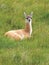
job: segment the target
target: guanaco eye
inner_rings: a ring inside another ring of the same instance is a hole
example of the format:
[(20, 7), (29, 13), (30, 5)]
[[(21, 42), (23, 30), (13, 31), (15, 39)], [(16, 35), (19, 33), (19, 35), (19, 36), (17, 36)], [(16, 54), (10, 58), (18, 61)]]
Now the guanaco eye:
[[(29, 19), (28, 17), (25, 19)], [(30, 17), (31, 20), (33, 18)]]
[(26, 19), (28, 19), (27, 17)]

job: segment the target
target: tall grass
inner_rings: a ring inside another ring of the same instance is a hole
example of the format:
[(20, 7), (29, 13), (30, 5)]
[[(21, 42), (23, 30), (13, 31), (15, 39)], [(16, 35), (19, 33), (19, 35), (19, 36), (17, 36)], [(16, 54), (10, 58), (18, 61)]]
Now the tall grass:
[[(21, 0), (0, 0), (0, 65), (49, 65), (49, 0), (23, 0), (25, 1)], [(31, 11), (33, 11), (33, 15), (32, 19), (33, 17), (32, 28), (33, 28), (32, 37), (30, 39), (26, 39), (18, 41), (14, 40), (15, 39), (10, 39), (4, 36), (4, 33), (7, 31), (17, 29), (24, 28), (25, 21), (24, 14), (23, 15), (24, 11), (28, 14), (30, 14)]]

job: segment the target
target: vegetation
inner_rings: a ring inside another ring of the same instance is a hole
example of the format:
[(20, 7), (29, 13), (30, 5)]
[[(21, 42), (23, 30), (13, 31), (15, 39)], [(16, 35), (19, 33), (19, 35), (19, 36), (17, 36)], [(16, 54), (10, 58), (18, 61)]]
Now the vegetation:
[[(0, 0), (0, 65), (49, 65), (49, 0)], [(32, 28), (33, 28), (32, 37), (29, 39), (25, 39), (21, 41), (21, 40), (19, 41), (15, 41), (17, 40), (10, 39), (4, 36), (4, 33), (7, 31), (17, 29), (23, 28), (25, 27), (24, 23), (25, 25), (25, 21), (24, 14), (23, 16), (24, 11), (28, 14), (32, 11), (34, 12), (33, 16), (32, 19), (33, 17)]]

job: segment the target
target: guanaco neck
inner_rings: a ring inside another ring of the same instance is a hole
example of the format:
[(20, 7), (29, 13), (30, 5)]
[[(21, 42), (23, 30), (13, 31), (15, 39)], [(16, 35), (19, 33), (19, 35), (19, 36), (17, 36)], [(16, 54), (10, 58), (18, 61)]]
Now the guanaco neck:
[(27, 23), (26, 23), (25, 27), (25, 31), (30, 34), (31, 37), (32, 31), (32, 27), (31, 22)]

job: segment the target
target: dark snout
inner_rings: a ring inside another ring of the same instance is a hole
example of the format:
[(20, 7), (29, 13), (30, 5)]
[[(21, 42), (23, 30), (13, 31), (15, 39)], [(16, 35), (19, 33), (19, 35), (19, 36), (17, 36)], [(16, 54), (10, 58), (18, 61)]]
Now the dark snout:
[(30, 22), (30, 18), (28, 21)]

